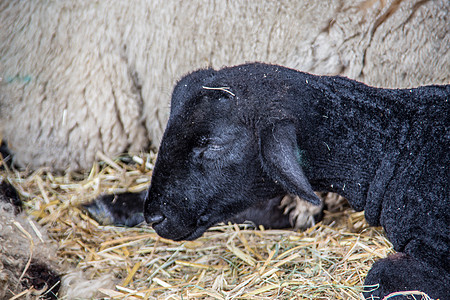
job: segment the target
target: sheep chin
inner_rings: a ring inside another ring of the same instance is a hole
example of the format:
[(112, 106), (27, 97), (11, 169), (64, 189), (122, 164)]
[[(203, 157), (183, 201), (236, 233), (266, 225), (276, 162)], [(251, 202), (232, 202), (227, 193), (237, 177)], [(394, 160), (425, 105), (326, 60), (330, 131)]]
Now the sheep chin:
[[(225, 217), (219, 216), (215, 217), (211, 217), (211, 215), (205, 215), (201, 217), (200, 216), (199, 221), (195, 227), (190, 227), (190, 231), (184, 234), (179, 234), (178, 236), (174, 236), (174, 228), (179, 229), (181, 227), (173, 226), (168, 219), (166, 219), (160, 223), (153, 226), (153, 228), (159, 236), (176, 241), (191, 241), (197, 239), (202, 236), (202, 234), (214, 225), (226, 219)], [(188, 229), (187, 227), (182, 229)]]
[(191, 241), (196, 239), (200, 237), (210, 226), (207, 226), (197, 227), (188, 233), (184, 235), (179, 236), (175, 236), (171, 235), (171, 231), (164, 227), (164, 224), (158, 224), (153, 227), (158, 235), (164, 238), (173, 240), (174, 241)]
[(184, 240), (187, 241), (191, 241), (196, 239), (202, 236), (205, 231), (210, 227), (208, 226), (204, 226), (202, 227), (198, 227), (192, 232), (187, 236), (183, 238), (179, 239), (175, 239), (176, 241), (180, 241)]

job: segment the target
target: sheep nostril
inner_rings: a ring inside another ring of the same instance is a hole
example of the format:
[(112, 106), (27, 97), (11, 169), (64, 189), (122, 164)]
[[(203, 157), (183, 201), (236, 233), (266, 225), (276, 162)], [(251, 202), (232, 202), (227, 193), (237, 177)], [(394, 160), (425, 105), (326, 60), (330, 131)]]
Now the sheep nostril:
[(162, 222), (165, 218), (160, 214), (152, 214), (145, 217), (147, 223), (153, 226), (157, 224)]

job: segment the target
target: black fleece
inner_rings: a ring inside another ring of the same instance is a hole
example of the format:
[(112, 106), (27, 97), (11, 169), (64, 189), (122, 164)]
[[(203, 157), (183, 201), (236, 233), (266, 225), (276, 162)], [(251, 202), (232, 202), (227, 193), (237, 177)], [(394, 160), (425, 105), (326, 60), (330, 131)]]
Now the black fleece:
[[(145, 218), (161, 236), (177, 240), (197, 238), (210, 226), (246, 209), (256, 203), (289, 193), (297, 195), (313, 203), (319, 202), (312, 190), (336, 192), (345, 197), (356, 210), (364, 210), (369, 224), (383, 226), (396, 251), (404, 253), (395, 259), (396, 268), (390, 268), (393, 259), (380, 260), (368, 277), (368, 284), (378, 283), (382, 285), (373, 295), (382, 296), (407, 288), (422, 289), (432, 297), (446, 299), (450, 293), (450, 231), (449, 174), (450, 156), (450, 86), (429, 86), (412, 89), (388, 89), (374, 88), (347, 78), (334, 76), (317, 76), (274, 65), (256, 63), (227, 68), (217, 71), (210, 69), (198, 71), (184, 77), (176, 86), (172, 98), (171, 114), (160, 148), (145, 206)], [(395, 281), (408, 275), (404, 272), (417, 269), (434, 271), (418, 273), (408, 285)]]

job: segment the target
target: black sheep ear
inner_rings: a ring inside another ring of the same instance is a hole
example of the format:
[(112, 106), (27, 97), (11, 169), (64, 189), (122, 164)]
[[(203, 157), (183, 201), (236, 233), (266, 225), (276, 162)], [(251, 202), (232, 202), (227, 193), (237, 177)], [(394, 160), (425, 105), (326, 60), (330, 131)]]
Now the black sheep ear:
[(296, 133), (294, 125), (289, 123), (279, 123), (261, 132), (260, 143), (260, 150), (263, 167), (270, 177), (287, 192), (296, 195), (313, 204), (318, 205), (322, 202), (314, 192), (302, 169), (300, 151), (297, 142)]

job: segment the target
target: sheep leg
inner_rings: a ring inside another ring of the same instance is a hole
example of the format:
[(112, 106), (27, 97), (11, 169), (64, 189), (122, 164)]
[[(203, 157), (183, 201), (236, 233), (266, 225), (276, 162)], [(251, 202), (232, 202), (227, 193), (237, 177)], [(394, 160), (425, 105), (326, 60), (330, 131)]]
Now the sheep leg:
[(425, 293), (434, 299), (446, 299), (450, 293), (450, 275), (445, 270), (412, 257), (404, 253), (396, 253), (376, 262), (368, 274), (365, 281), (366, 290), (363, 294), (366, 299), (382, 299), (387, 296), (395, 296), (395, 300), (406, 299), (417, 299)]
[(315, 205), (308, 202), (295, 195), (289, 195), (284, 196), (280, 204), (284, 211), (284, 214), (289, 214), (289, 219), (291, 226), (297, 229), (305, 230), (315, 225), (318, 221), (322, 220), (323, 216), (324, 202), (323, 200), (320, 205)]
[(276, 229), (283, 228), (288, 228), (292, 227), (290, 221), (290, 217), (288, 213), (284, 214), (284, 208), (280, 206), (281, 201), (283, 197), (275, 197), (268, 201), (259, 203), (234, 216), (230, 218), (227, 222), (237, 223), (238, 224), (246, 222), (252, 222), (256, 226), (262, 225), (266, 228)]
[[(139, 193), (125, 193), (119, 194), (103, 195), (91, 202), (81, 206), (93, 219), (103, 225), (111, 225), (132, 227), (144, 222), (143, 213), (143, 207), (145, 199), (146, 191)], [(266, 228), (270, 228), (275, 229), (292, 227), (290, 223), (290, 215), (284, 213), (284, 208), (280, 206), (281, 197), (277, 197), (265, 202), (261, 202), (234, 216), (226, 221), (239, 224), (247, 222), (251, 222), (256, 226), (262, 225)]]
[(111, 225), (132, 227), (144, 222), (143, 211), (146, 191), (138, 193), (128, 193), (105, 195), (99, 197), (92, 202), (91, 203), (83, 204), (82, 207), (90, 216), (102, 225)]

